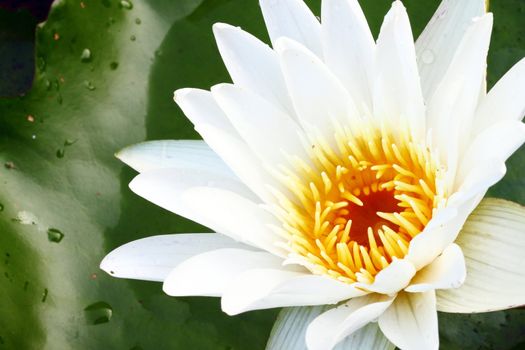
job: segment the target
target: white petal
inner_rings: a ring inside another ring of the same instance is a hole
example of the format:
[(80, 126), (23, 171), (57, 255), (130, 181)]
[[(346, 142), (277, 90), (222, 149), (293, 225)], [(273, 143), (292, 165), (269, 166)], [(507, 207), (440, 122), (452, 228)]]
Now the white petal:
[(346, 299), (366, 294), (365, 292), (358, 290), (347, 284), (328, 277), (293, 271), (265, 269), (249, 270), (239, 276), (232, 282), (224, 293), (222, 299), (222, 308), (229, 316), (252, 310), (289, 306), (305, 306), (312, 305), (333, 304)]
[(377, 43), (376, 56), (376, 77), (374, 89), (374, 113), (381, 121), (385, 121), (387, 125), (396, 129), (409, 127), (413, 137), (419, 140), (424, 136), (425, 124), (425, 115), (424, 104), (418, 74), (414, 44), (410, 24), (406, 10), (400, 1), (394, 1), (391, 9), (386, 16), (381, 29)]
[(371, 285), (363, 283), (355, 283), (354, 286), (378, 293), (385, 294), (394, 294), (406, 287), (417, 271), (411, 261), (407, 259), (396, 259), (386, 268), (382, 270), (375, 276), (375, 280)]
[(458, 172), (456, 185), (460, 186), (466, 177), (480, 165), (484, 163), (492, 164), (505, 162), (525, 141), (525, 126), (521, 121), (508, 120), (494, 124), (482, 132), (472, 141), (463, 158)]
[(468, 216), (480, 200), (479, 196), (465, 196), (461, 198), (458, 197), (455, 204), (438, 210), (422, 232), (411, 240), (406, 258), (415, 265), (417, 271), (434, 261), (456, 238), (460, 230)]
[(200, 140), (163, 140), (159, 141), (148, 141), (129, 146), (119, 151), (115, 156), (138, 172), (167, 168), (193, 168), (217, 173), (223, 176), (235, 177), (231, 170), (205, 142)]
[(270, 184), (274, 187), (278, 187), (278, 185), (267, 171), (263, 167), (260, 161), (243, 140), (221, 129), (208, 124), (201, 124), (196, 130), (199, 132), (209, 146), (215, 151), (237, 176), (238, 178), (264, 201), (269, 202), (271, 198), (266, 185)]
[(464, 257), (460, 247), (455, 244), (451, 244), (444, 250), (442, 254), (438, 257), (430, 264), (418, 272), (412, 280), (410, 285), (404, 290), (408, 292), (424, 292), (436, 289), (444, 289), (457, 288), (464, 282), (466, 275), (466, 269)]
[[(506, 172), (506, 167), (503, 161), (497, 158), (488, 158), (485, 160), (477, 164), (469, 170), (466, 176), (462, 176), (462, 181), (454, 194), (450, 196), (448, 202), (451, 204), (478, 196), (483, 196), (486, 192), (488, 188), (502, 179)], [(474, 209), (475, 205), (471, 208)]]
[(203, 170), (198, 170), (189, 168), (179, 169), (169, 168), (153, 170), (139, 174), (130, 182), (129, 186), (132, 191), (155, 204), (180, 215), (185, 216), (177, 211), (181, 207), (178, 198), (182, 192), (191, 187), (207, 186), (219, 188), (239, 194), (248, 199), (256, 201), (257, 199), (252, 192), (239, 181)]
[(352, 299), (343, 304), (325, 312), (313, 320), (308, 327), (306, 334), (306, 342), (309, 350), (318, 350), (331, 349), (338, 343), (346, 337), (380, 316), (392, 303), (395, 297), (391, 297), (379, 294), (374, 294)]
[(261, 198), (266, 199), (268, 194), (264, 184), (262, 183), (261, 178), (265, 178), (265, 172), (261, 167), (259, 163), (252, 153), (233, 127), (224, 113), (217, 104), (209, 91), (194, 89), (180, 89), (175, 92), (175, 100), (179, 105), (186, 115), (193, 123), (196, 129), (201, 135), (208, 145), (223, 159), (239, 178)]
[(221, 296), (226, 287), (236, 276), (245, 271), (256, 268), (279, 268), (282, 264), (282, 259), (265, 252), (259, 252), (240, 249), (226, 248), (206, 252), (192, 257), (182, 262), (174, 268), (164, 280), (163, 289), (166, 294), (173, 296)]
[(372, 322), (356, 331), (346, 338), (333, 349), (336, 350), (363, 349), (386, 350), (395, 350), (396, 348), (383, 334), (378, 325), (377, 322)]
[(428, 128), (432, 130), (432, 139), (435, 147), (441, 151), (447, 163), (450, 176), (449, 183), (454, 177), (459, 155), (463, 152), (468, 142), (473, 118), (482, 86), (484, 85), (484, 76), (486, 68), (486, 60), (492, 26), (492, 14), (487, 14), (473, 22), (466, 32), (448, 69), (428, 105), (427, 122)]
[(525, 305), (525, 271), (524, 267), (525, 259), (523, 253), (525, 249), (525, 209), (520, 205), (500, 199), (484, 199), (469, 218), (456, 241), (464, 252), (467, 268), (467, 277), (464, 284), (458, 289), (443, 290), (438, 292), (438, 310), (447, 312), (464, 313), (484, 312), (504, 309)]
[(209, 91), (191, 88), (183, 88), (174, 92), (174, 100), (197, 129), (202, 124), (208, 124), (220, 129), (232, 135), (237, 135), (237, 133), (222, 110), (217, 104)]
[(522, 59), (511, 68), (498, 82), (489, 92), (485, 99), (481, 102), (476, 113), (472, 136), (475, 136), (482, 131), (494, 124), (508, 120), (518, 121), (522, 119), (525, 114), (525, 59)]
[[(266, 350), (302, 350), (306, 349), (305, 335), (307, 327), (314, 318), (330, 308), (329, 306), (310, 306), (308, 307), (298, 307), (284, 308), (279, 314), (271, 332), (270, 337), (266, 346)], [(354, 332), (335, 347), (335, 350), (356, 349), (394, 350), (395, 346), (386, 339), (378, 327), (377, 323), (369, 323), (369, 324)]]
[(302, 0), (260, 0), (260, 4), (266, 25), (273, 44), (281, 37), (287, 37), (301, 43), (321, 58), (322, 56), (321, 27), (319, 22), (307, 6)]
[(424, 30), (417, 40), (416, 45), (416, 49), (418, 60), (418, 64), (423, 94), (426, 101), (430, 100), (437, 86), (445, 74), (457, 50), (461, 40), (472, 19), (481, 16), (485, 13), (485, 0), (443, 0)]
[(379, 325), (385, 336), (400, 349), (407, 350), (430, 350), (439, 348), (438, 321), (436, 309), (436, 300), (434, 290), (422, 293), (400, 293), (392, 304), (379, 319)]
[(252, 201), (232, 192), (216, 188), (206, 187), (196, 187), (186, 190), (180, 197), (180, 201), (184, 206), (186, 211), (190, 212), (197, 221), (209, 227), (218, 232), (224, 233), (235, 239), (240, 241), (267, 251), (282, 257), (286, 256), (287, 252), (282, 248), (276, 246), (275, 243), (283, 240), (271, 230), (270, 225), (277, 226), (280, 224), (274, 216)]
[(278, 315), (271, 332), (270, 336), (266, 345), (266, 350), (280, 350), (284, 349), (289, 350), (302, 350), (306, 349), (305, 336), (307, 328), (311, 321), (325, 311), (329, 309), (329, 306), (321, 305), (319, 306), (291, 307), (282, 309)]
[(375, 42), (371, 33), (365, 17), (357, 0), (323, 0), (322, 5), (322, 26), (324, 61), (327, 66), (342, 83), (356, 102), (358, 108), (362, 111), (372, 111), (372, 105), (371, 88), (373, 80), (373, 69)]
[(230, 84), (220, 84), (212, 88), (213, 95), (239, 133), (254, 153), (269, 164), (276, 165), (286, 163), (286, 154), (295, 155), (307, 159), (303, 145), (300, 137), (301, 131), (298, 125), (286, 114), (281, 110), (254, 94)]
[(281, 248), (275, 247), (274, 242), (279, 240), (267, 225), (271, 224), (276, 225), (275, 218), (256, 204), (253, 200), (238, 194), (242, 192), (235, 188), (236, 184), (227, 182), (216, 177), (210, 178), (207, 174), (171, 169), (163, 169), (140, 174), (130, 183), (130, 187), (135, 193), (165, 209), (207, 226), (213, 230), (229, 236), (236, 240), (252, 245), (279, 255), (284, 254)]
[(351, 98), (341, 84), (320, 60), (303, 46), (287, 38), (282, 38), (277, 42), (276, 49), (279, 54), (285, 79), (299, 120), (307, 132), (320, 132), (320, 136), (335, 148), (336, 146), (334, 137), (338, 126), (331, 121), (335, 121), (344, 126), (350, 121), (358, 117), (357, 112)]
[(117, 248), (108, 254), (101, 263), (100, 268), (115, 277), (136, 279), (154, 281), (163, 281), (172, 269), (185, 260), (195, 255), (208, 251), (216, 249), (229, 247), (234, 248), (250, 249), (248, 246), (234, 241), (228, 237), (220, 234), (211, 233), (176, 234), (154, 236), (133, 241)]
[(213, 27), (213, 29), (220, 53), (233, 81), (236, 85), (249, 90), (263, 97), (272, 103), (280, 106), (289, 113), (293, 113), (293, 109), (285, 84), (281, 71), (277, 55), (271, 48), (250, 34), (238, 28), (226, 24), (216, 23)]

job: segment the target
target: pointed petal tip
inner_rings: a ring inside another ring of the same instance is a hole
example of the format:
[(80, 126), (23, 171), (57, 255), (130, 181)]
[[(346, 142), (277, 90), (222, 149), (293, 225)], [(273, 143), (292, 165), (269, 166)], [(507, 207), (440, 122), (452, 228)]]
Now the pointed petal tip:
[(114, 252), (118, 250), (120, 248), (116, 248), (104, 257), (100, 263), (99, 268), (108, 274), (113, 277), (120, 277), (115, 273), (116, 265), (116, 261), (115, 257)]
[(142, 143), (141, 141), (140, 143), (127, 146), (115, 152), (114, 155), (117, 159), (129, 166), (133, 168), (134, 168), (130, 163), (130, 158), (129, 160), (130, 152), (130, 151), (138, 145)]
[(211, 87), (210, 90), (213, 96), (216, 97), (217, 94), (221, 94), (228, 91), (231, 91), (231, 89), (238, 88), (243, 89), (233, 84), (227, 83), (220, 83)]
[(182, 88), (174, 91), (173, 96), (173, 100), (177, 103), (179, 104), (183, 98), (189, 94), (192, 89), (190, 88)]
[(166, 294), (173, 297), (184, 296), (184, 295), (178, 292), (175, 284), (171, 281), (169, 282), (171, 283), (165, 283), (169, 280), (168, 279), (167, 277), (166, 279), (162, 284), (162, 291)]
[(215, 36), (216, 36), (229, 31), (235, 31), (240, 29), (239, 27), (233, 26), (229, 24), (220, 22), (218, 22), (213, 24), (212, 29)]
[(242, 308), (236, 307), (235, 303), (232, 303), (229, 299), (229, 298), (222, 296), (224, 297), (221, 297), (221, 310), (229, 316), (235, 316), (243, 312)]
[(297, 42), (294, 40), (287, 37), (280, 37), (275, 41), (274, 46), (274, 50), (281, 56), (298, 51), (302, 51), (302, 45)]

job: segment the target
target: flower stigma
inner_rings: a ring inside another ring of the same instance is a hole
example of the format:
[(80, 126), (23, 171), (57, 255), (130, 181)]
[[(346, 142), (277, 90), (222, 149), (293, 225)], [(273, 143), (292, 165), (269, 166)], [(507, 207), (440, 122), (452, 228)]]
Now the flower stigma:
[(443, 171), (438, 158), (426, 145), (415, 142), (409, 135), (399, 136), (382, 128), (361, 127), (359, 132), (351, 132), (348, 128), (336, 132), (334, 148), (321, 139), (308, 148), (310, 162), (295, 158), (291, 168), (283, 168), (283, 174), (280, 178), (289, 195), (277, 194), (279, 203), (273, 211), (283, 223), (277, 232), (287, 240), (282, 246), (289, 251), (289, 261), (298, 262), (316, 274), (325, 275), (346, 283), (373, 283), (376, 275), (394, 260), (403, 258), (407, 255), (410, 241), (423, 231), (437, 209), (445, 206), (447, 194)]

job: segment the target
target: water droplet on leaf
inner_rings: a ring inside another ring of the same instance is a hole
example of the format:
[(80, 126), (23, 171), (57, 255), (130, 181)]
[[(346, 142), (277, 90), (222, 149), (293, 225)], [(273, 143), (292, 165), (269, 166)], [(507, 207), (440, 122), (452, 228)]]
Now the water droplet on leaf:
[(100, 301), (89, 305), (84, 308), (85, 313), (88, 323), (94, 325), (101, 324), (109, 322), (112, 316), (113, 311), (111, 306), (107, 302)]
[(46, 63), (43, 57), (41, 56), (40, 55), (37, 59), (37, 66), (39, 70), (39, 71), (44, 72), (46, 67)]
[(7, 161), (9, 162), (5, 162), (4, 165), (6, 169), (14, 169), (16, 168), (15, 164), (11, 161)]
[(127, 0), (121, 0), (119, 4), (119, 7), (127, 10), (131, 10), (133, 7), (133, 3), (131, 1)]
[(59, 158), (63, 158), (65, 154), (65, 149), (58, 149), (56, 152), (56, 157)]
[(136, 36), (135, 35), (131, 35), (130, 38), (131, 41), (135, 41), (136, 40)]
[(85, 81), (84, 84), (87, 89), (91, 91), (95, 90), (96, 88), (91, 81)]
[(49, 228), (47, 231), (48, 239), (50, 242), (59, 243), (61, 242), (64, 237), (64, 234), (59, 230), (55, 228)]
[(0, 204), (0, 211), (1, 213), (4, 209), (4, 206), (1, 202)]
[(42, 294), (42, 300), (41, 298), (42, 303), (46, 302), (48, 295), (48, 290), (49, 289), (45, 288)]
[(81, 58), (81, 62), (87, 63), (85, 62), (90, 62), (92, 58), (92, 55), (90, 49), (86, 48), (82, 51)]
[(118, 67), (119, 63), (117, 62), (111, 62), (110, 65), (110, 69), (112, 70), (116, 70)]
[(141, 24), (141, 19), (140, 18), (136, 18), (135, 21), (136, 24), (139, 25)]

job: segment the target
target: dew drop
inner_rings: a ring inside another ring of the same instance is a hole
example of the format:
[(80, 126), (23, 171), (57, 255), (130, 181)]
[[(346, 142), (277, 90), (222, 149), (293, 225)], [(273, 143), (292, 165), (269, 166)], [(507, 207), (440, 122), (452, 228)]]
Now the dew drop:
[(9, 162), (5, 162), (4, 165), (6, 169), (14, 169), (16, 168), (15, 164), (11, 161), (7, 161)]
[(59, 243), (61, 242), (64, 237), (64, 234), (59, 230), (55, 228), (49, 228), (47, 231), (48, 239), (50, 242)]
[(100, 301), (89, 305), (84, 308), (85, 313), (88, 323), (94, 325), (101, 324), (109, 322), (112, 316), (113, 311), (111, 306), (107, 302)]
[(111, 62), (110, 65), (110, 69), (112, 70), (116, 70), (118, 67), (119, 63), (114, 61), (115, 62)]
[(59, 158), (63, 158), (65, 155), (65, 149), (58, 149), (56, 152), (56, 157)]
[(30, 137), (34, 140), (35, 140), (37, 136), (35, 135), (37, 134), (34, 134)]
[(52, 85), (50, 81), (49, 80), (45, 80), (45, 84), (44, 82), (46, 89), (46, 90), (50, 90)]
[(41, 56), (40, 55), (37, 59), (37, 66), (39, 70), (39, 71), (44, 72), (46, 67), (46, 63), (43, 57)]
[(70, 146), (77, 142), (77, 139), (74, 140), (70, 139), (66, 139), (64, 142), (64, 146)]
[(49, 289), (45, 288), (42, 294), (42, 298), (41, 301), (42, 303), (46, 302), (48, 295), (48, 290)]
[(135, 21), (136, 24), (139, 25), (141, 24), (141, 19), (140, 18), (136, 18)]
[(91, 81), (87, 81), (87, 79), (84, 83), (85, 87), (89, 90), (92, 91), (96, 89), (96, 88)]
[(1, 202), (0, 204), (0, 211), (1, 213), (4, 209), (4, 206)]
[(427, 49), (428, 50), (423, 51), (421, 58), (422, 58), (423, 63), (427, 64), (431, 64), (434, 62), (435, 56), (433, 52), (431, 50)]
[(131, 1), (127, 0), (121, 0), (119, 4), (119, 7), (127, 10), (131, 10), (133, 7), (133, 3)]
[(91, 53), (90, 49), (86, 48), (82, 51), (81, 58), (81, 62), (82, 62), (86, 63), (91, 61), (92, 57), (92, 53)]
[(130, 38), (131, 41), (135, 41), (136, 40), (136, 36), (135, 35), (131, 35)]

